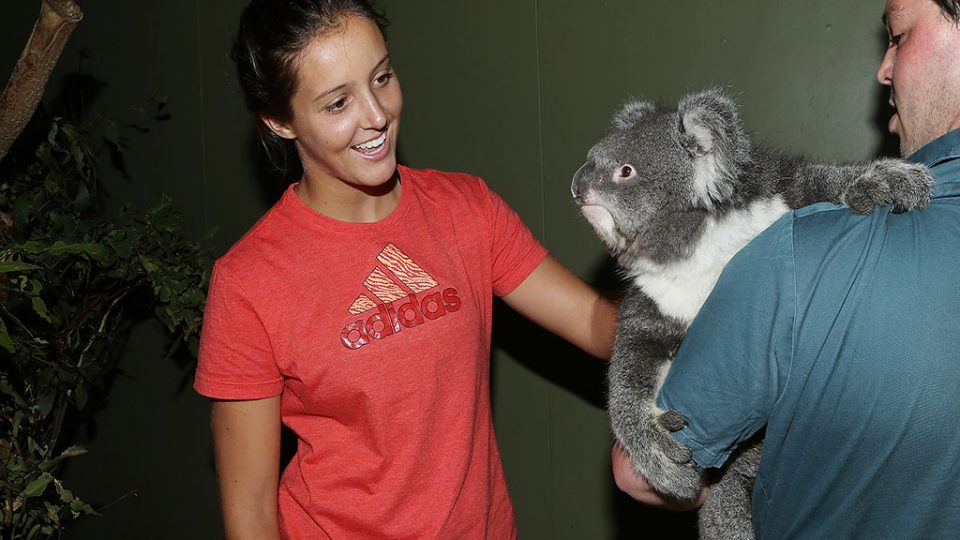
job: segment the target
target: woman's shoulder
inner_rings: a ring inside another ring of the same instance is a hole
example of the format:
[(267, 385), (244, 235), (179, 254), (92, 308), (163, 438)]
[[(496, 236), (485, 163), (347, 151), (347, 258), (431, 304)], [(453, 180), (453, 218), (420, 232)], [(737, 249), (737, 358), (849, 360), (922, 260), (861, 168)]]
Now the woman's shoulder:
[(263, 215), (222, 255), (216, 260), (216, 266), (221, 274), (241, 279), (245, 276), (258, 273), (258, 270), (276, 259), (284, 259), (289, 256), (291, 237), (297, 229), (295, 216), (291, 214), (289, 197), (292, 191), (289, 187), (280, 199)]
[(402, 182), (407, 181), (419, 191), (429, 194), (435, 194), (452, 195), (471, 198), (471, 199), (485, 195), (489, 190), (484, 180), (478, 176), (470, 173), (462, 172), (445, 171), (427, 168), (413, 168), (401, 165), (398, 168)]

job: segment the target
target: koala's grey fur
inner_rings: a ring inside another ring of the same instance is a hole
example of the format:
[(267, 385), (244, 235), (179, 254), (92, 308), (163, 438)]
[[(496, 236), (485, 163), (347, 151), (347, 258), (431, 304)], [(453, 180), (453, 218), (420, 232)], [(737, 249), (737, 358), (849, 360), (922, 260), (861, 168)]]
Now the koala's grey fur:
[[(589, 151), (587, 160), (574, 177), (572, 195), (614, 257), (630, 285), (620, 307), (620, 320), (609, 372), (609, 410), (614, 435), (630, 456), (632, 464), (658, 491), (685, 500), (697, 496), (704, 471), (692, 460), (690, 450), (674, 441), (669, 432), (684, 428), (685, 420), (677, 412), (660, 410), (655, 403), (656, 394), (683, 335), (716, 282), (724, 266), (737, 251), (788, 210), (823, 201), (845, 204), (858, 213), (869, 213), (875, 204), (894, 204), (900, 211), (925, 206), (932, 189), (932, 178), (925, 166), (889, 159), (853, 165), (819, 165), (753, 147), (744, 132), (735, 104), (716, 88), (684, 97), (674, 111), (645, 102), (628, 103), (614, 118), (612, 130)], [(752, 538), (751, 497), (762, 444), (759, 435), (726, 463), (700, 511), (700, 537), (732, 539)]]

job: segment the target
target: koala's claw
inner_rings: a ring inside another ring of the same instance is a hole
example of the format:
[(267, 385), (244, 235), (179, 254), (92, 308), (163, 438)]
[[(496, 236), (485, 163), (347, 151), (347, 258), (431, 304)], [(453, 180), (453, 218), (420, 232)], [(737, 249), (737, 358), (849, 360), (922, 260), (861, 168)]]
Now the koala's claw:
[(931, 197), (933, 188), (933, 178), (928, 168), (921, 164), (892, 159), (882, 159), (869, 164), (864, 172), (841, 196), (841, 200), (856, 214), (867, 214), (873, 211), (875, 205), (892, 204), (894, 213), (901, 213), (925, 207)]
[(646, 447), (647, 452), (658, 453), (667, 460), (677, 465), (686, 465), (692, 463), (692, 451), (686, 446), (676, 441), (669, 433), (681, 429), (687, 425), (685, 418), (677, 412), (672, 410), (655, 415), (647, 416), (645, 421), (647, 425), (641, 427), (640, 443)]
[(664, 452), (667, 458), (678, 464), (687, 464), (692, 462), (692, 452), (688, 447), (677, 442), (670, 438), (670, 441), (664, 444)]
[(678, 431), (687, 427), (688, 423), (682, 415), (676, 411), (672, 410), (668, 410), (660, 415), (657, 419), (658, 423), (670, 432)]
[[(686, 446), (679, 443), (671, 436), (667, 433), (659, 432), (657, 437), (659, 446), (664, 456), (672, 462), (680, 465), (692, 462), (692, 451)], [(662, 424), (658, 418), (658, 423)]]

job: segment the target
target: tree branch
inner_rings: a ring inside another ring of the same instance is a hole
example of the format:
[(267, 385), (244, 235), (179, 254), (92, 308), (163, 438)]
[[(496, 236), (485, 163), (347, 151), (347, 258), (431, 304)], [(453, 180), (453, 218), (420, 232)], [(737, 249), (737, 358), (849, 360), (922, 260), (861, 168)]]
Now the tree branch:
[(42, 96), (48, 79), (68, 39), (83, 15), (75, 0), (42, 0), (41, 10), (30, 37), (0, 98), (0, 160), (4, 157), (12, 144), (25, 126), (34, 112)]

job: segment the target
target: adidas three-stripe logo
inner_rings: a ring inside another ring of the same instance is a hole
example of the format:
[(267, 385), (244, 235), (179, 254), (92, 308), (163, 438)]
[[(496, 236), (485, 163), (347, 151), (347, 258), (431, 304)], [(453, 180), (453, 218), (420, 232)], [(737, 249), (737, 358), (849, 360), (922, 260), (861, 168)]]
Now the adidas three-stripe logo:
[(438, 282), (408, 256), (391, 243), (386, 246), (377, 256), (377, 265), (362, 282), (365, 291), (358, 296), (348, 309), (350, 314), (363, 317), (346, 325), (340, 335), (342, 344), (349, 349), (359, 349), (373, 340), (380, 340), (400, 332), (405, 328), (412, 328), (459, 310), (462, 304), (456, 289), (450, 288), (429, 292), (440, 287)]

